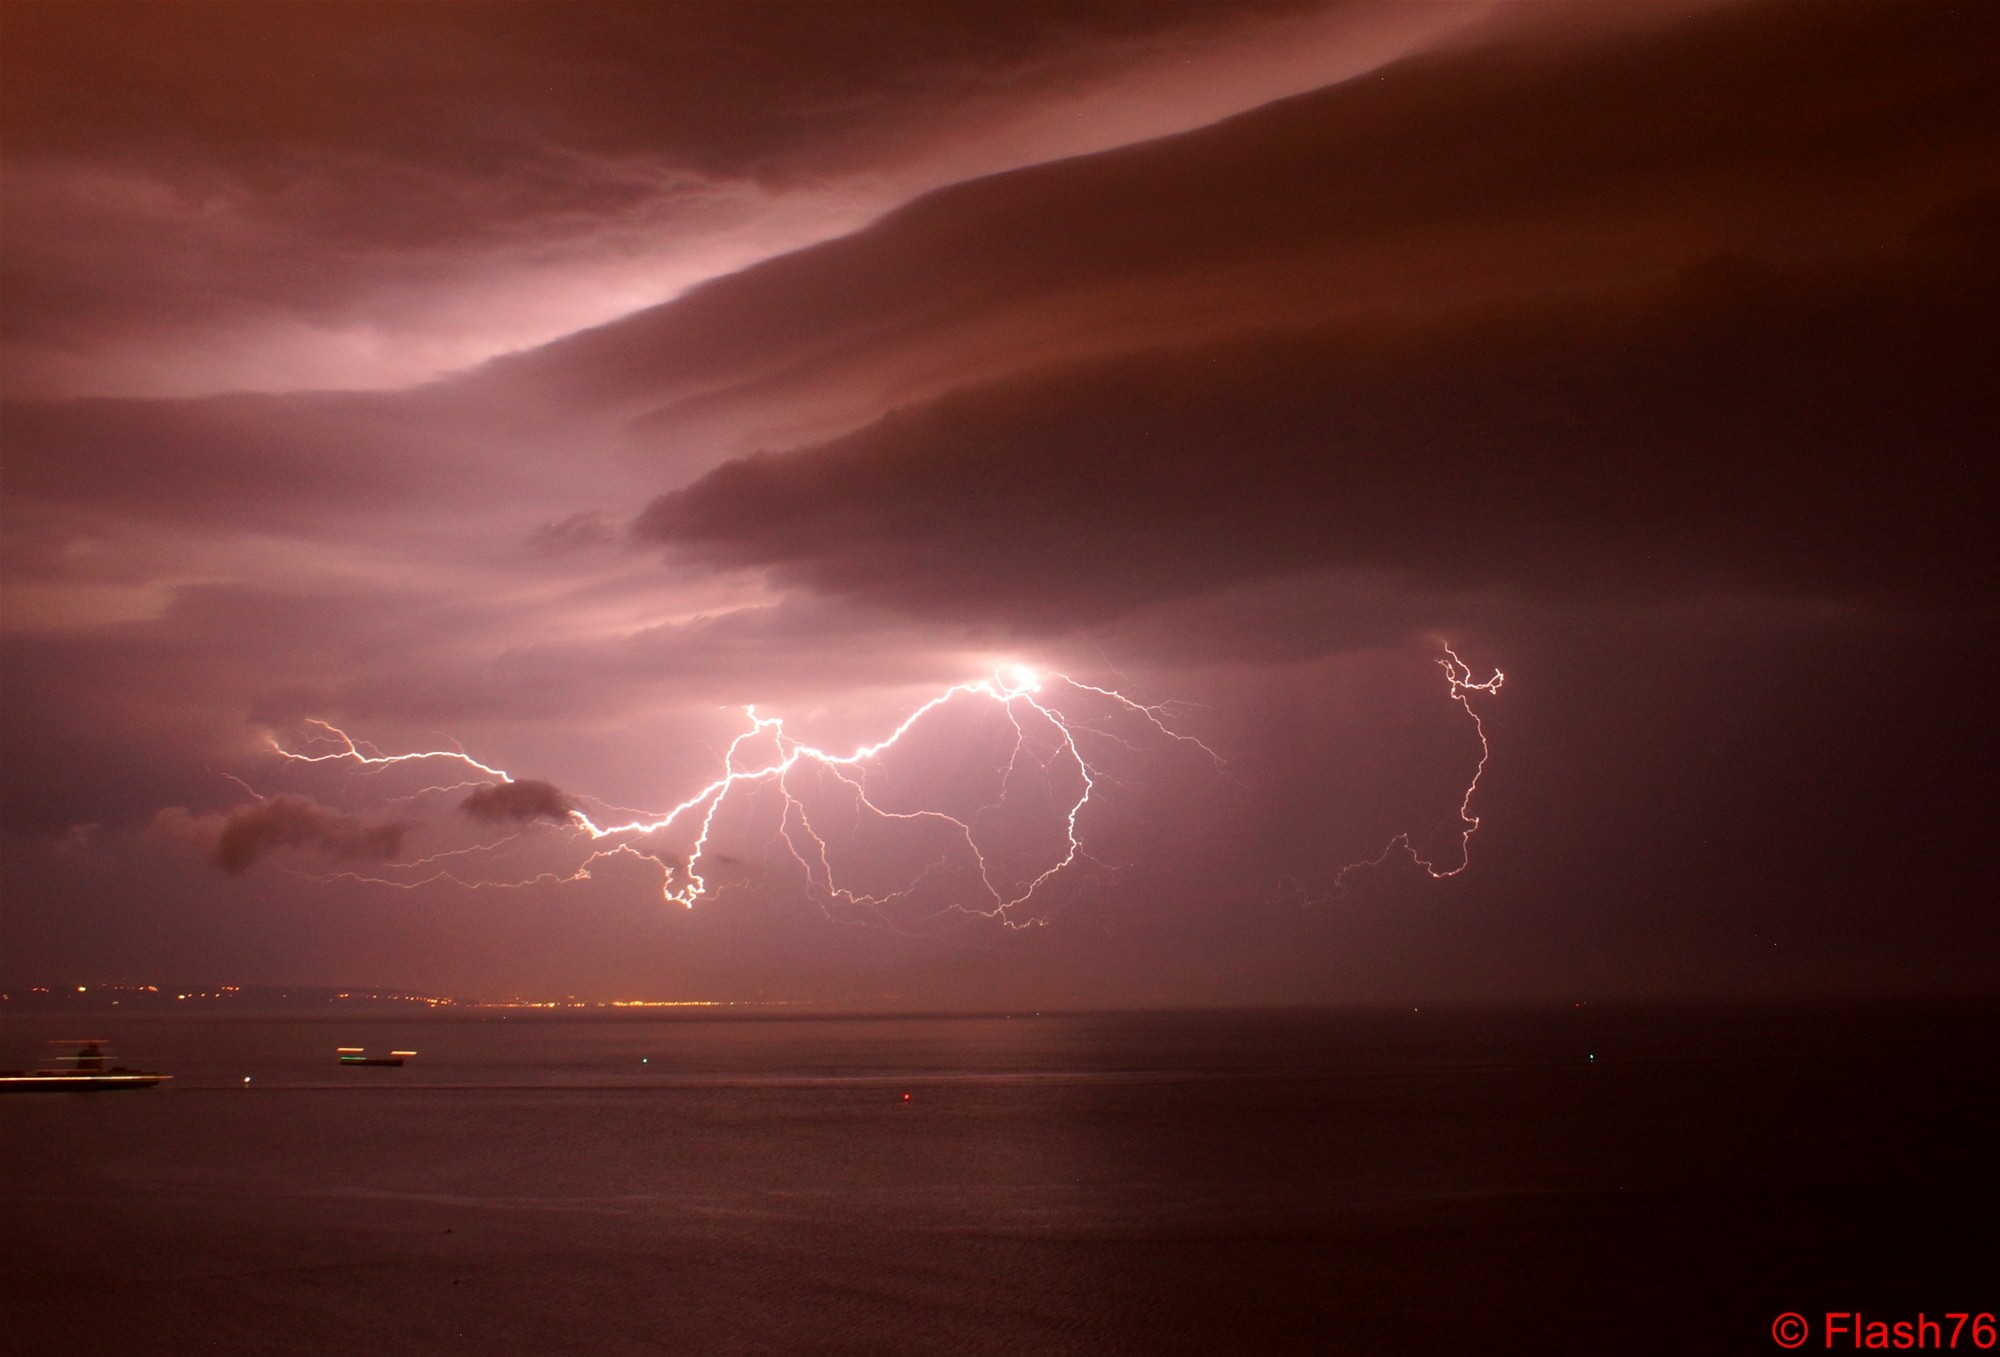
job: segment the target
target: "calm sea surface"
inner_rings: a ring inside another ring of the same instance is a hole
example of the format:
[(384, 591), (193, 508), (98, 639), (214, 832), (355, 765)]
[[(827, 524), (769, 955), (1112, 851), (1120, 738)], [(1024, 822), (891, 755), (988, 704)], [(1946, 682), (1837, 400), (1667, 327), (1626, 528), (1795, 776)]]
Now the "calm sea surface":
[[(149, 1093), (0, 1096), (0, 1350), (28, 1353), (653, 1353), (1766, 1352), (1778, 1313), (1869, 1310), (1889, 1318), (1997, 1307), (1995, 1012), (1960, 1008), (1889, 1012), (1369, 1012), (736, 1020), (578, 1015), (91, 1019), (125, 1060), (177, 1076)], [(31, 1064), (75, 1019), (0, 1018), (0, 1065)], [(337, 1067), (339, 1045), (418, 1050), (401, 1069)]]

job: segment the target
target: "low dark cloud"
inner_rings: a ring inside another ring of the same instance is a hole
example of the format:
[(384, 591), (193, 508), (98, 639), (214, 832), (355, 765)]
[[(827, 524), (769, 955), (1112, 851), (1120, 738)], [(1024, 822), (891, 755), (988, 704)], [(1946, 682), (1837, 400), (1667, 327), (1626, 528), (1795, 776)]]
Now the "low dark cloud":
[(416, 826), (407, 822), (367, 822), (357, 817), (328, 809), (297, 795), (279, 795), (229, 815), (222, 823), (208, 859), (226, 873), (240, 874), (276, 850), (306, 849), (334, 859), (374, 862), (390, 862), (400, 855), (405, 837)]
[(490, 822), (526, 822), (542, 818), (559, 823), (567, 822), (574, 811), (574, 805), (556, 786), (544, 781), (525, 779), (483, 787), (473, 792), (459, 802), (459, 809), (473, 819)]
[(920, 613), (1060, 626), (1100, 620), (1162, 597), (1319, 566), (1394, 571), (1447, 587), (1515, 586), (1563, 595), (1735, 588), (1844, 595), (1889, 590), (1947, 602), (1977, 588), (1986, 548), (1977, 523), (1992, 495), (1987, 357), (2000, 341), (2000, 213), (1991, 202), (1968, 205), (1923, 232), (1899, 260), (1835, 263), (1791, 273), (1726, 259), (1657, 288), (1508, 308), (1440, 328), (1341, 326), (1068, 366), (956, 392), (822, 447), (737, 461), (657, 500), (636, 524), (640, 537), (719, 563), (768, 567), (790, 582)]

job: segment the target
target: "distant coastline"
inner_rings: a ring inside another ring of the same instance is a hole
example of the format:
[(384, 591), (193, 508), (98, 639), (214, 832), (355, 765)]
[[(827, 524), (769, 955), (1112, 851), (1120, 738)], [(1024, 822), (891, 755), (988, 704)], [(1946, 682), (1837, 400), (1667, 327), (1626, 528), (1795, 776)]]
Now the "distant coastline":
[(394, 987), (334, 986), (215, 985), (180, 987), (146, 984), (53, 984), (0, 987), (0, 1015), (39, 1013), (198, 1013), (235, 1012), (265, 1014), (287, 1012), (454, 1010), (649, 1010), (790, 1007), (785, 1001), (655, 998), (600, 1000), (568, 995), (551, 998), (486, 998), (420, 993)]

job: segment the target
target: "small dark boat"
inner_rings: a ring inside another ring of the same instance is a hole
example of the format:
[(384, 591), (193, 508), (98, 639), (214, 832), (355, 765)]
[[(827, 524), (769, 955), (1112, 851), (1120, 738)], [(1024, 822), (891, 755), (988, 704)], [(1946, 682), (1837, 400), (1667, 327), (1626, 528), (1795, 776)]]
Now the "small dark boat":
[(120, 1065), (107, 1067), (104, 1041), (52, 1042), (58, 1048), (75, 1048), (66, 1055), (67, 1065), (47, 1067), (33, 1071), (0, 1071), (0, 1092), (94, 1092), (152, 1088), (172, 1077), (157, 1071), (139, 1070)]
[(403, 1065), (406, 1059), (417, 1054), (412, 1050), (391, 1051), (387, 1056), (368, 1056), (363, 1048), (337, 1048), (339, 1063), (343, 1065), (364, 1066), (386, 1066), (399, 1067)]

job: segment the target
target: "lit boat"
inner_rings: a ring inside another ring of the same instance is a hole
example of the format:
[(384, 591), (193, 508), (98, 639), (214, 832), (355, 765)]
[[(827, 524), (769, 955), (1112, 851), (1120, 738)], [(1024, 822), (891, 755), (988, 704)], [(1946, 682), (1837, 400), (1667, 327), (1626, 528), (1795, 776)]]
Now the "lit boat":
[(364, 1048), (337, 1047), (338, 1062), (343, 1065), (366, 1066), (402, 1066), (406, 1059), (416, 1055), (415, 1050), (401, 1050), (391, 1051), (387, 1056), (368, 1056)]
[(50, 1043), (64, 1049), (67, 1066), (42, 1068), (32, 1072), (0, 1071), (0, 1092), (89, 1092), (152, 1088), (172, 1077), (156, 1071), (138, 1070), (121, 1065), (106, 1067), (105, 1042), (97, 1040)]

